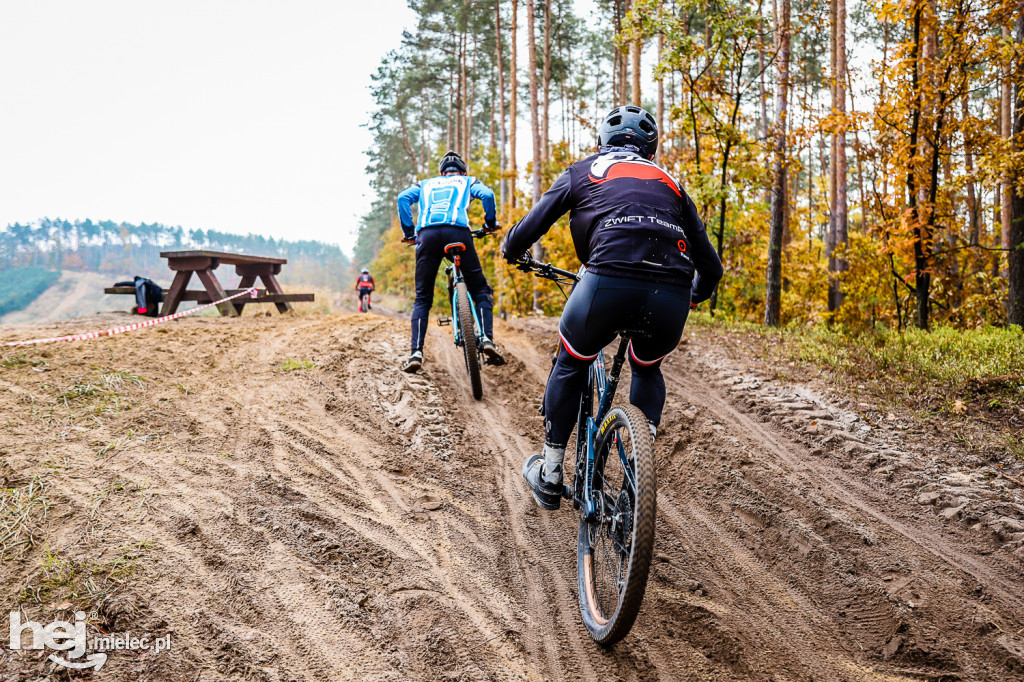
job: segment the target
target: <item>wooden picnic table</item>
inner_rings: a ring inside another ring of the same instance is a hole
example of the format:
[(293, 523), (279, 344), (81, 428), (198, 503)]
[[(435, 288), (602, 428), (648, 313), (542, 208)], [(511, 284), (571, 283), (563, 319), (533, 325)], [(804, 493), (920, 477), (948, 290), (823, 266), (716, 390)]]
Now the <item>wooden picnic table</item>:
[[(291, 302), (314, 301), (314, 294), (286, 294), (276, 278), (287, 259), (274, 258), (205, 250), (163, 251), (160, 256), (167, 259), (169, 268), (176, 273), (169, 289), (165, 290), (161, 315), (173, 314), (182, 300), (191, 300), (205, 303), (219, 300), (254, 286), (258, 278), (265, 285), (266, 293), (260, 293), (256, 298), (244, 297), (223, 303), (218, 306), (222, 315), (235, 317), (240, 314), (247, 303), (274, 303), (280, 313), (291, 311)], [(235, 265), (236, 274), (241, 277), (237, 289), (224, 289), (213, 271), (222, 265)], [(104, 290), (109, 294), (134, 294), (134, 287), (111, 287)], [(197, 275), (206, 290), (188, 290), (187, 286), (193, 274)]]

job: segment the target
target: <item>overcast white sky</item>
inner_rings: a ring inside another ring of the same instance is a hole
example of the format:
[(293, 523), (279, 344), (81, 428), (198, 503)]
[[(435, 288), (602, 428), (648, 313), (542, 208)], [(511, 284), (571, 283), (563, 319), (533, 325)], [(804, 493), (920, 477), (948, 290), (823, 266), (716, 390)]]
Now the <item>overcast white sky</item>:
[[(359, 221), (371, 202), (364, 152), (373, 142), (364, 126), (372, 109), (370, 78), (386, 52), (399, 46), (403, 28), (412, 26), (413, 15), (404, 0), (0, 0), (0, 227), (41, 217), (146, 222), (337, 243), (351, 251)], [(577, 0), (577, 12), (588, 15), (594, 0)]]
[(44, 217), (109, 219), (323, 240), (351, 247), (358, 219), (371, 201), (364, 170), (371, 137), (363, 125), (371, 112), (370, 77), (385, 53), (399, 44), (403, 27), (413, 20), (404, 0), (340, 1), (177, 0), (173, 1), (0, 0), (0, 225)]

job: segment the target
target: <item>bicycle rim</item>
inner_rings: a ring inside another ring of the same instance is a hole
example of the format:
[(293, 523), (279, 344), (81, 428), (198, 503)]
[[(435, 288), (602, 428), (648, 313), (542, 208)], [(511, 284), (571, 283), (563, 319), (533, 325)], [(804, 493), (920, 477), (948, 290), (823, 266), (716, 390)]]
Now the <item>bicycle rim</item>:
[[(621, 640), (633, 626), (643, 600), (653, 550), (656, 508), (656, 478), (651, 435), (644, 415), (634, 405), (611, 409), (595, 441), (594, 497), (598, 507), (599, 521), (590, 522), (581, 512), (578, 540), (578, 580), (580, 608), (584, 623), (591, 637), (600, 644), (607, 646)], [(624, 467), (619, 448), (629, 464)]]
[(480, 356), (477, 345), (476, 328), (471, 309), (469, 295), (465, 283), (460, 282), (456, 285), (457, 313), (463, 341), (463, 348), (466, 366), (470, 379), (473, 398), (479, 401), (482, 397), (482, 384), (480, 372)]

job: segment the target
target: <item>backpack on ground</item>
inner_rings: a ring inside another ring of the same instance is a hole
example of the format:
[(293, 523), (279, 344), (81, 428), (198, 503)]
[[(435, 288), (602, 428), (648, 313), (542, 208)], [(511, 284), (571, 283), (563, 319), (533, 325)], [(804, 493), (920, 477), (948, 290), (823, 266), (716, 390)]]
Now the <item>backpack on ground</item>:
[(118, 282), (113, 286), (135, 286), (136, 304), (132, 310), (133, 314), (137, 314), (155, 317), (159, 315), (160, 305), (164, 299), (162, 289), (158, 284), (147, 278), (135, 276), (133, 281)]

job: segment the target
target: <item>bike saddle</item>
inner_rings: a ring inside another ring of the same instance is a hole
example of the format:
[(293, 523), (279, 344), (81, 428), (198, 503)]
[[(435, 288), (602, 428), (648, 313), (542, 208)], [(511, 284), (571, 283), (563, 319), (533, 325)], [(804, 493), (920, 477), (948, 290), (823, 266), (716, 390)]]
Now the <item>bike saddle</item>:
[(447, 254), (456, 254), (464, 252), (466, 248), (465, 244), (461, 242), (448, 243), (444, 248), (444, 252)]

